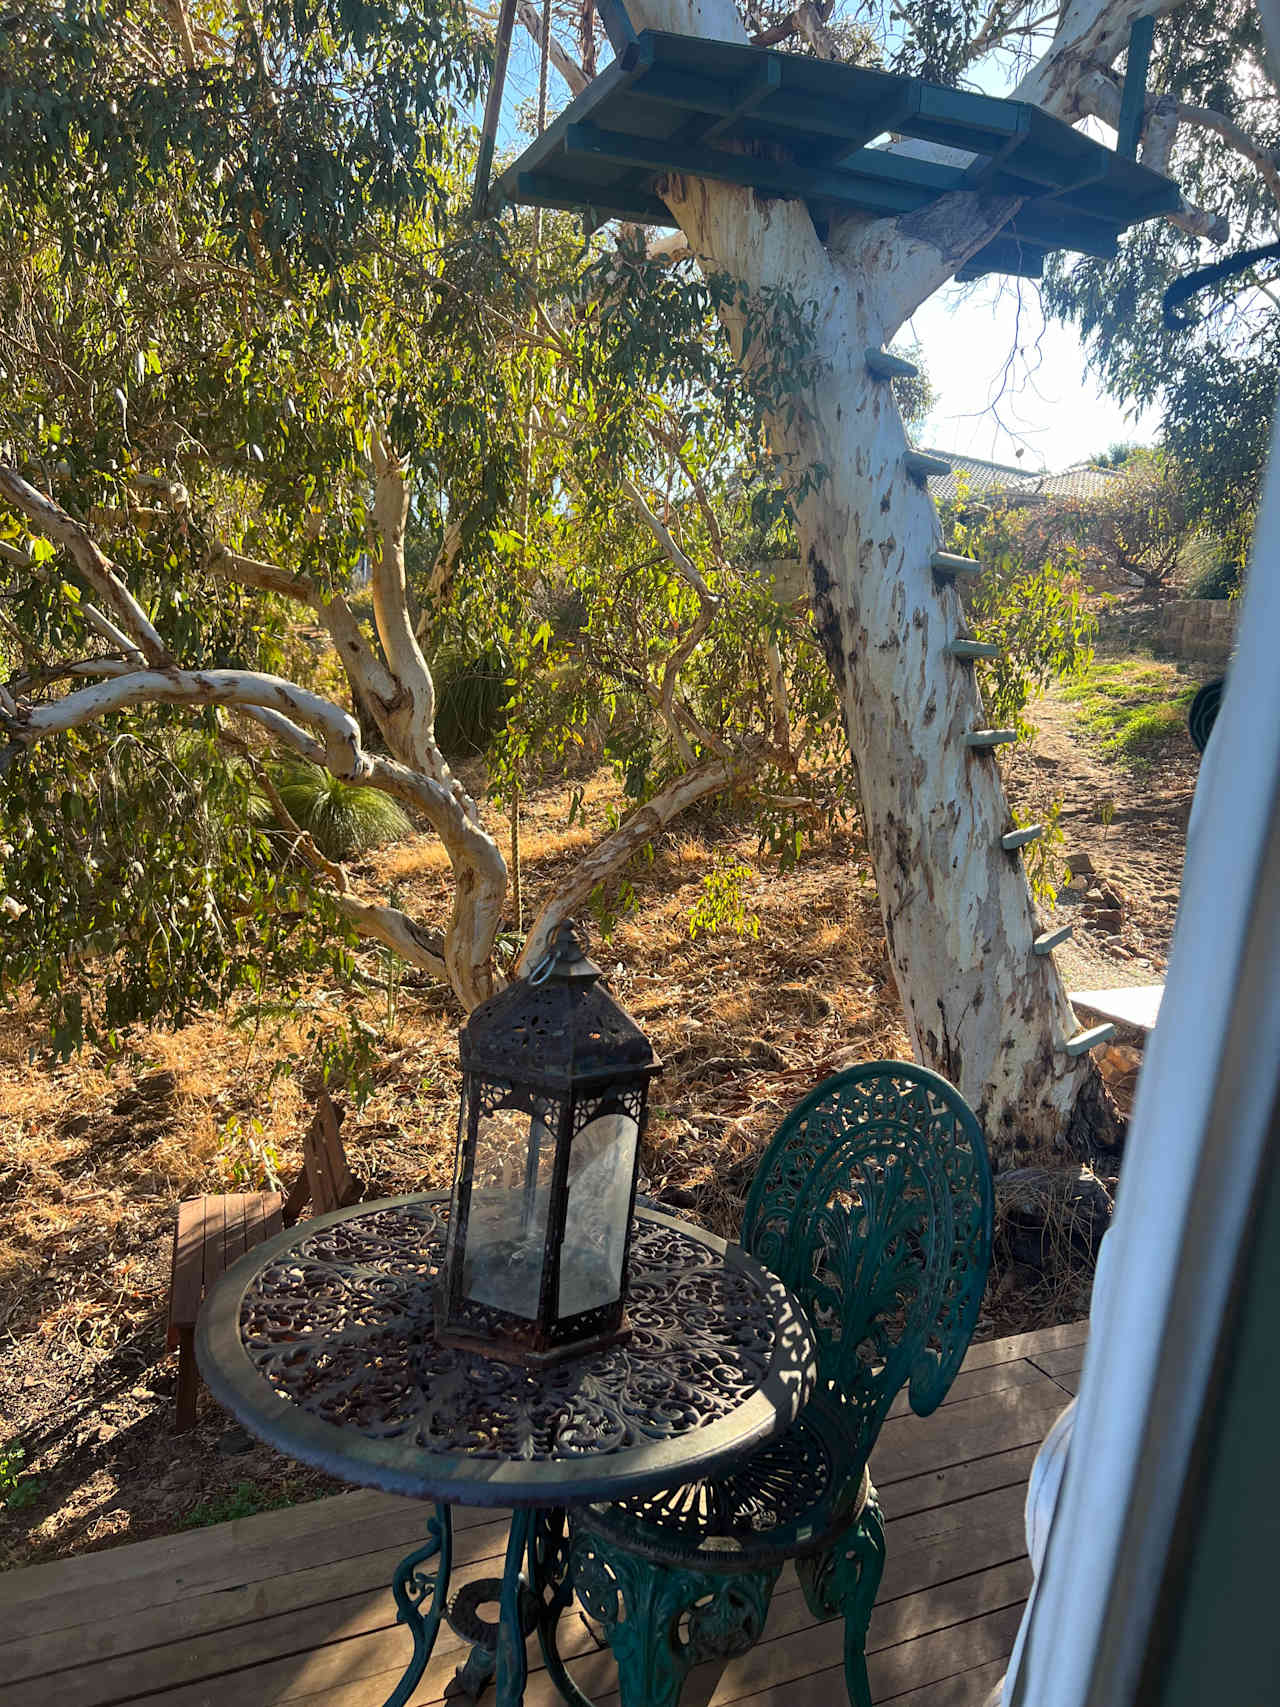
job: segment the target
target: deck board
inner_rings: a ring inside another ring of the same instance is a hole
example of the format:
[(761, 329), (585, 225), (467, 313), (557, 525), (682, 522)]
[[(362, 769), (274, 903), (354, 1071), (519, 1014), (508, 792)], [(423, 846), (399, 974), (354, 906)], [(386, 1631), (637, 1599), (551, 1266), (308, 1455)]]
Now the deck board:
[[(395, 1563), (424, 1536), (429, 1504), (361, 1491), (247, 1519), (0, 1575), (0, 1707), (254, 1707), (380, 1707), (400, 1676), (409, 1648), (388, 1586)], [(871, 1465), (888, 1521), (887, 1562), (867, 1644), (873, 1698), (902, 1707), (982, 1707), (1003, 1668), (1031, 1579), (1021, 1531), (1025, 1484), (1037, 1446), (1076, 1388), (1083, 1359), (1085, 1323), (974, 1346), (945, 1403), (930, 1418), (915, 1417), (903, 1399), (886, 1422)], [(828, 1707), (844, 1699), (840, 1624), (814, 1625), (791, 1567), (779, 1579), (763, 1638), (747, 1657), (692, 1673), (681, 1707)], [(616, 1667), (584, 1620), (572, 1613), (562, 1622), (561, 1645), (577, 1682), (602, 1707), (618, 1707)], [(505, 1513), (455, 1511), (455, 1582), (495, 1572), (505, 1544)], [(461, 1654), (462, 1643), (446, 1626), (411, 1707), (440, 1703)], [(532, 1644), (526, 1707), (553, 1707), (557, 1696)]]
[(1027, 1361), (1042, 1372), (1055, 1377), (1065, 1374), (1076, 1374), (1082, 1369), (1084, 1360), (1084, 1345), (1078, 1345), (1038, 1353)]

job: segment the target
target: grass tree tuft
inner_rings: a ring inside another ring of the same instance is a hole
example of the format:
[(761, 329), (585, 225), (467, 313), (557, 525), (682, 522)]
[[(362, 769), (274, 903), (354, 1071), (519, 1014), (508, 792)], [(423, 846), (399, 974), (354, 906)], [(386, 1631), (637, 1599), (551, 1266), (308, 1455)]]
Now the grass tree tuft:
[[(409, 817), (395, 800), (377, 788), (348, 784), (304, 760), (285, 761), (271, 767), (272, 779), (286, 807), (298, 826), (309, 833), (326, 858), (341, 861), (406, 837), (413, 830)], [(260, 796), (259, 815), (265, 824), (274, 820), (270, 802)]]

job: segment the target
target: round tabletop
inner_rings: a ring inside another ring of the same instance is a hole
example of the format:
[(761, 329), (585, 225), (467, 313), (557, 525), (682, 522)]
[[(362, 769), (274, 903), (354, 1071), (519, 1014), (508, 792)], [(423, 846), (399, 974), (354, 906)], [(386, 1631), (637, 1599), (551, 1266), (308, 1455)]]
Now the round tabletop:
[(287, 1454), (352, 1482), (411, 1496), (472, 1505), (564, 1506), (658, 1491), (722, 1468), (786, 1429), (808, 1397), (816, 1375), (814, 1344), (802, 1309), (783, 1284), (739, 1247), (643, 1205), (636, 1206), (627, 1307), (631, 1337), (602, 1351), (535, 1370), (438, 1344), (434, 1331), (434, 1285), (443, 1255), (449, 1203), (444, 1195), (409, 1195), (345, 1209), (298, 1224), (247, 1253), (221, 1277), (204, 1303), (197, 1326), (196, 1355), (209, 1389), (250, 1431)]

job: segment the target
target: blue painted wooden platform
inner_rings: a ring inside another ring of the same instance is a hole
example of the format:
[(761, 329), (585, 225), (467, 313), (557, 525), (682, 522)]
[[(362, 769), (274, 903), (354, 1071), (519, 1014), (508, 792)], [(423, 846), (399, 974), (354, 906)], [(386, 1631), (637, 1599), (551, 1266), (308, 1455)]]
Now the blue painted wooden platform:
[[(1032, 106), (879, 71), (703, 38), (644, 30), (498, 179), (490, 205), (511, 202), (586, 211), (595, 224), (609, 217), (668, 227), (676, 223), (653, 187), (660, 177), (673, 170), (753, 186), (763, 193), (804, 199), (820, 223), (848, 209), (884, 215), (909, 213), (953, 189), (1026, 198), (1013, 221), (966, 266), (962, 278), (998, 271), (1039, 277), (1048, 251), (1070, 250), (1105, 258), (1115, 254), (1120, 231), (1177, 206), (1180, 194), (1172, 182)], [(967, 167), (917, 159), (870, 146), (891, 133), (964, 151), (977, 157)]]

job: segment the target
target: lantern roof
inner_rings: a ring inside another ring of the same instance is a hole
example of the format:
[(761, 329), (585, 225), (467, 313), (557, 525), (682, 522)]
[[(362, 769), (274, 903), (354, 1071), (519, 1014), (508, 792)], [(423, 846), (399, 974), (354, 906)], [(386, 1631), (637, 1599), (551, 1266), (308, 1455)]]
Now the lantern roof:
[(559, 1089), (656, 1071), (662, 1066), (645, 1033), (609, 992), (599, 968), (586, 956), (570, 923), (561, 924), (544, 960), (529, 976), (518, 979), (475, 1008), (459, 1035), (462, 1070), (493, 1078)]

